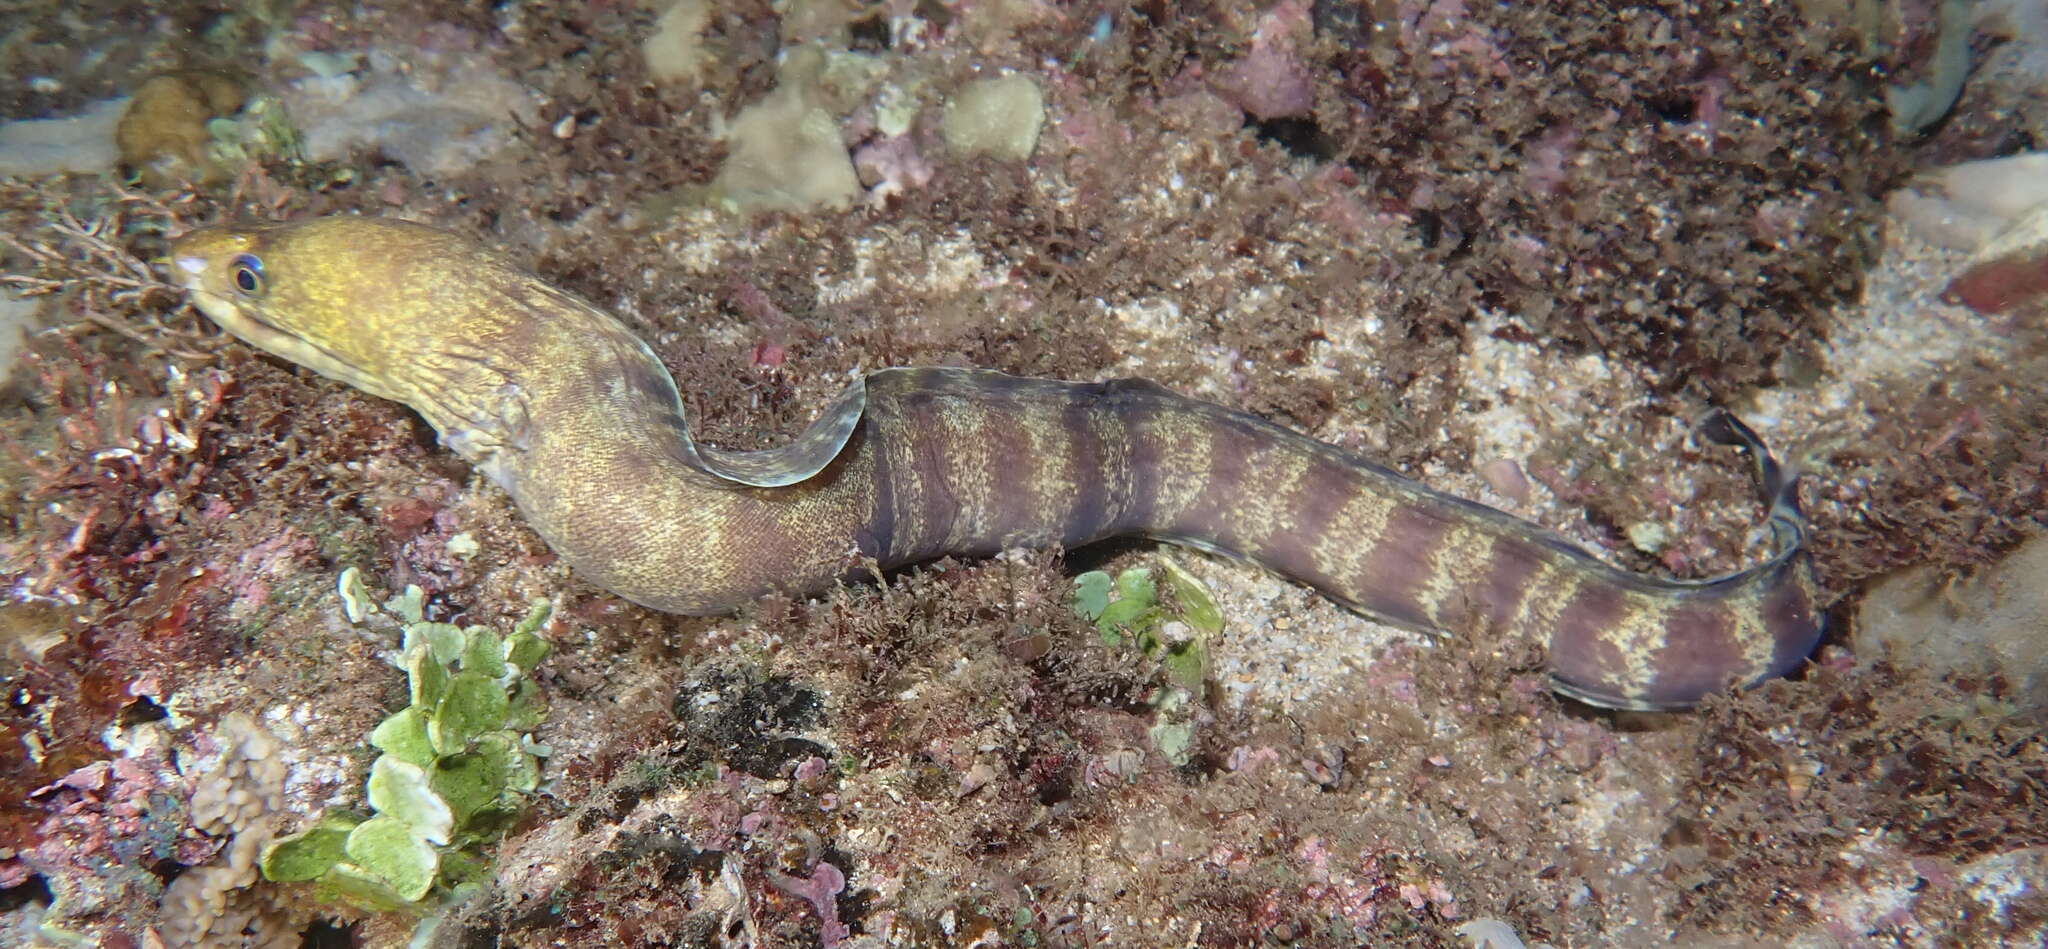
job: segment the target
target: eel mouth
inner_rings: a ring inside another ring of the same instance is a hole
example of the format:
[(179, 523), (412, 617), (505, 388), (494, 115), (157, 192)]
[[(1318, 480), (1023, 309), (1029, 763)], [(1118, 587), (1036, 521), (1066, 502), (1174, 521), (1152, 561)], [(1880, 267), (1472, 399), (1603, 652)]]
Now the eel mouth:
[(386, 388), (378, 383), (374, 375), (317, 341), (282, 328), (258, 315), (253, 308), (206, 287), (203, 279), (211, 263), (206, 257), (195, 255), (173, 255), (171, 270), (178, 284), (187, 290), (193, 304), (213, 322), (250, 345), (372, 393), (380, 393)]
[(174, 256), (172, 271), (179, 285), (187, 290), (195, 306), (218, 325), (252, 345), (289, 357), (313, 344), (269, 322), (235, 301), (206, 287), (203, 280), (211, 264), (206, 257), (194, 255)]

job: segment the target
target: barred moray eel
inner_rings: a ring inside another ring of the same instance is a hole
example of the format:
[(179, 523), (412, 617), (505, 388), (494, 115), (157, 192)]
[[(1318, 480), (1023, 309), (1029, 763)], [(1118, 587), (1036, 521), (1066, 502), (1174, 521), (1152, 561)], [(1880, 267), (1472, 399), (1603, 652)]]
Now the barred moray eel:
[(586, 580), (654, 609), (695, 615), (729, 612), (767, 592), (815, 593), (870, 559), (885, 568), (950, 555), (986, 555), (1011, 546), (1078, 545), (1117, 535), (1144, 535), (1243, 557), (1311, 586), (1351, 609), (1404, 627), (1531, 637), (1545, 643), (1555, 689), (1598, 706), (1682, 708), (1713, 692), (1782, 675), (1806, 659), (1821, 629), (1793, 476), (1782, 472), (1749, 431), (1726, 414), (1710, 419), (1705, 434), (1749, 449), (1769, 505), (1776, 552), (1762, 565), (1714, 580), (1678, 582), (1619, 571), (1544, 529), (1490, 508), (1430, 490), (1379, 465), (1253, 417), (1133, 379), (1082, 385), (961, 369), (883, 369), (856, 383), (796, 439), (774, 450), (729, 453), (693, 442), (674, 380), (649, 349), (617, 319), (457, 236), (392, 219), (334, 217), (264, 228), (199, 230), (175, 242), (173, 274), (211, 318), (249, 344), (420, 412), (450, 447), (510, 494), (534, 529)]

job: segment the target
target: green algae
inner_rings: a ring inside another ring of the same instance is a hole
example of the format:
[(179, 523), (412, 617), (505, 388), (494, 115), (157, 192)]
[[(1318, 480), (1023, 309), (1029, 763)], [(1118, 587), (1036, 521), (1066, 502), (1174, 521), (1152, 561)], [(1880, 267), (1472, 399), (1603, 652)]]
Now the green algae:
[(409, 679), (409, 703), (383, 720), (371, 733), (369, 743), (381, 753), (371, 766), (366, 788), (371, 815), (331, 812), (305, 830), (270, 843), (259, 862), (265, 878), (277, 882), (313, 882), (324, 897), (368, 910), (426, 913), (437, 904), (474, 890), (484, 848), (517, 817), (539, 785), (539, 758), (548, 753), (527, 734), (546, 714), (530, 675), (550, 648), (534, 631), (550, 616), (550, 603), (540, 599), (508, 636), (484, 626), (463, 627), (424, 620), (422, 593), (416, 586), (376, 607), (353, 567), (342, 574), (337, 588), (351, 622), (363, 622), (381, 614), (402, 624), (401, 661)]

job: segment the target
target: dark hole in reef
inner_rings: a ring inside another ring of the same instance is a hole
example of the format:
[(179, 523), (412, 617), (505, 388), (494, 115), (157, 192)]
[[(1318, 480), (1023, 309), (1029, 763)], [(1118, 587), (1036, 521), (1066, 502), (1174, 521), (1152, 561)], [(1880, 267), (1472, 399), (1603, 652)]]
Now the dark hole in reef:
[(148, 872), (166, 886), (188, 868), (177, 860), (166, 857), (155, 861), (147, 867)]
[(1660, 838), (1661, 845), (1669, 850), (1680, 847), (1701, 845), (1705, 840), (1704, 828), (1698, 821), (1688, 815), (1679, 815), (1674, 818), (1671, 824)]
[(1075, 785), (1072, 774), (1063, 769), (1039, 781), (1035, 790), (1036, 797), (1041, 805), (1050, 806), (1062, 803), (1072, 798)]
[(1455, 213), (1447, 214), (1429, 210), (1419, 210), (1414, 213), (1413, 219), (1418, 241), (1425, 250), (1435, 252), (1445, 261), (1454, 261), (1469, 255), (1473, 248), (1476, 236), (1476, 228), (1459, 219)]
[(730, 766), (765, 779), (778, 777), (789, 764), (813, 756), (829, 759), (832, 753), (821, 744), (789, 735), (816, 726), (822, 717), (822, 703), (817, 693), (782, 675), (762, 677), (756, 669), (716, 669), (679, 691), (672, 706), (687, 750), (683, 758), (694, 763), (717, 758), (725, 759)]
[(117, 723), (122, 727), (130, 727), (146, 722), (163, 720), (168, 717), (168, 711), (147, 696), (141, 696), (122, 707), (117, 717)]
[(748, 703), (759, 711), (759, 721), (768, 726), (790, 729), (805, 728), (818, 723), (822, 706), (821, 700), (816, 692), (798, 685), (791, 678), (776, 676), (767, 681), (760, 689), (750, 691)]
[(859, 52), (878, 52), (890, 50), (892, 43), (891, 33), (887, 17), (879, 12), (871, 16), (849, 23), (852, 50)]
[[(729, 732), (759, 728), (787, 731), (810, 727), (818, 722), (822, 705), (818, 695), (787, 676), (777, 675), (761, 678), (747, 670), (713, 670), (699, 682), (678, 693), (670, 711), (677, 719), (690, 724), (693, 730), (708, 728)], [(708, 693), (717, 694), (720, 698), (707, 709), (697, 707), (697, 698)]]
[[(552, 900), (536, 900), (530, 909), (511, 918), (502, 923), (504, 930), (516, 932), (529, 930), (546, 929), (559, 925), (564, 916), (565, 905), (562, 901)], [(496, 939), (495, 931), (491, 931)]]
[(765, 743), (744, 745), (734, 749), (729, 761), (730, 766), (764, 780), (781, 777), (788, 766), (814, 756), (829, 760), (832, 752), (820, 743), (800, 738), (780, 738)]
[(1292, 155), (1321, 162), (1330, 160), (1335, 154), (1334, 144), (1313, 119), (1296, 117), (1284, 117), (1248, 123), (1260, 140), (1273, 142), (1282, 146)]
[(1174, 12), (1174, 6), (1164, 0), (1141, 0), (1133, 6), (1133, 12), (1151, 24), (1158, 25), (1168, 22)]
[(1464, 227), (1460, 226), (1449, 232), (1456, 239), (1446, 256), (1446, 260), (1453, 261), (1467, 257), (1472, 253), (1476, 238), (1476, 229), (1471, 227)]
[(405, 165), (394, 156), (379, 149), (369, 152), (363, 161), (367, 166), (366, 171), (371, 175), (377, 173), (404, 169)]
[[(301, 934), (301, 949), (352, 949), (356, 944), (355, 926), (323, 918), (315, 920)], [(496, 933), (478, 933), (473, 931), (465, 934), (461, 944), (465, 946), (496, 946)]]
[(1199, 753), (1192, 756), (1188, 762), (1175, 768), (1176, 777), (1186, 785), (1197, 786), (1213, 779), (1223, 771), (1221, 763), (1208, 753)]
[(1440, 215), (1432, 211), (1424, 210), (1415, 213), (1413, 218), (1419, 242), (1425, 250), (1434, 250), (1441, 241), (1443, 234), (1443, 221)]
[(1660, 120), (1666, 123), (1684, 125), (1694, 121), (1697, 113), (1697, 96), (1683, 92), (1655, 95), (1644, 100), (1642, 105)]
[(1111, 561), (1120, 556), (1145, 553), (1155, 548), (1156, 543), (1132, 537), (1111, 537), (1067, 551), (1063, 559), (1063, 569), (1071, 577), (1088, 571), (1107, 569)]
[(950, 25), (954, 17), (953, 11), (941, 0), (917, 0), (914, 11), (917, 16), (929, 22), (935, 30), (943, 30)]
[(32, 903), (39, 903), (47, 907), (53, 902), (54, 896), (44, 876), (40, 874), (32, 874), (22, 884), (0, 891), (0, 913), (9, 912)]

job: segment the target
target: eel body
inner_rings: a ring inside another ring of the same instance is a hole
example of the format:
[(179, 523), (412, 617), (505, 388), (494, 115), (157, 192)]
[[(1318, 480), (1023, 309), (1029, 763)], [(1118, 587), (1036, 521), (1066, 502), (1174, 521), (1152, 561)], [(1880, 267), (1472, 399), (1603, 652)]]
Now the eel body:
[(1750, 449), (1770, 510), (1776, 552), (1759, 566), (1710, 581), (1674, 581), (1620, 571), (1537, 525), (1430, 489), (1360, 457), (1250, 416), (1133, 379), (1080, 384), (961, 369), (886, 369), (857, 382), (795, 440), (769, 451), (725, 452), (693, 442), (672, 375), (618, 319), (458, 236), (412, 223), (336, 216), (277, 226), (196, 231), (175, 242), (172, 271), (205, 314), (248, 343), (420, 412), (450, 447), (510, 494), (534, 529), (585, 579), (649, 608), (688, 614), (727, 613), (767, 592), (814, 593), (872, 561), (886, 568), (946, 555), (986, 555), (1012, 546), (1079, 545), (1117, 535), (1145, 535), (1243, 557), (1297, 580), (1358, 611), (1395, 624), (1469, 634), (1528, 635), (1548, 644), (1549, 671), (1557, 690), (1598, 706), (1684, 708), (1710, 693), (1782, 675), (1808, 657), (1822, 625), (1793, 483), (1738, 421), (1717, 415), (1706, 434)]

